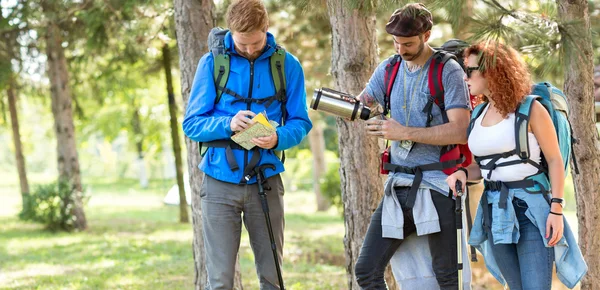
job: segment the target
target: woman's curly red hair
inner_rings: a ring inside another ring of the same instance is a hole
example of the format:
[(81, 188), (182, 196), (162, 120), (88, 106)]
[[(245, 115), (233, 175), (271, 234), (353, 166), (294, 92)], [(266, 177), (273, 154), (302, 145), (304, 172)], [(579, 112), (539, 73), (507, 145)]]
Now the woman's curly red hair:
[(483, 76), (487, 81), (488, 89), (491, 93), (491, 96), (479, 96), (481, 100), (486, 101), (490, 98), (494, 101), (496, 109), (505, 117), (510, 113), (515, 112), (518, 105), (531, 90), (531, 79), (529, 71), (525, 63), (518, 52), (514, 49), (510, 47), (494, 41), (485, 41), (470, 46), (464, 51), (465, 61), (465, 66), (469, 56), (474, 54), (479, 56), (479, 62)]

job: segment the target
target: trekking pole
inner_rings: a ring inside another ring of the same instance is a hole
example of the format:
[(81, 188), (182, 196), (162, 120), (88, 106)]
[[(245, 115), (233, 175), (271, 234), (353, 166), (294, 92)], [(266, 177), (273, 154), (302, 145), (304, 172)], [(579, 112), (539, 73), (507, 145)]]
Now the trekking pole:
[(256, 176), (257, 177), (258, 193), (261, 201), (263, 212), (264, 212), (270, 240), (275, 264), (279, 283), (281, 290), (285, 290), (280, 266), (279, 264), (276, 246), (272, 226), (270, 219), (269, 211), (266, 192), (263, 186), (264, 180), (264, 170), (268, 168), (275, 170), (275, 166), (271, 164), (264, 164), (255, 168)]
[(462, 187), (462, 182), (457, 179), (455, 186), (456, 193), (455, 206), (456, 217), (457, 241), (457, 248), (458, 270), (458, 289), (463, 290), (464, 285), (463, 284), (463, 279), (462, 274), (463, 270), (462, 253), (462, 194), (463, 196)]
[[(469, 186), (472, 186), (477, 184), (478, 182), (473, 183), (467, 182), (466, 189), (466, 194), (464, 200), (465, 206), (464, 210), (466, 211), (465, 216), (466, 214), (467, 226), (467, 233), (470, 235), (472, 228), (472, 224), (473, 224), (471, 212), (470, 207), (470, 190)], [(475, 247), (471, 245), (469, 246), (470, 250), (471, 262), (476, 262), (478, 261)]]

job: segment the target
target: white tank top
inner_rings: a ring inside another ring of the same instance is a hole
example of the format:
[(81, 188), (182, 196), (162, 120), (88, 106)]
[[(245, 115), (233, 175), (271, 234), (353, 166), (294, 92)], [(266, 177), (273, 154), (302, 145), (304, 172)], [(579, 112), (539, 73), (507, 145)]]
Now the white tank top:
[[(482, 126), (481, 123), (490, 106), (489, 104), (475, 121), (471, 132), (468, 138), (468, 145), (471, 152), (476, 156), (483, 156), (502, 153), (516, 149), (515, 132), (515, 113), (510, 113), (507, 118), (492, 126)], [(494, 181), (503, 181), (505, 182), (523, 180), (527, 177), (537, 173), (539, 169), (528, 163), (521, 163), (513, 165), (498, 167), (494, 169), (489, 180)], [(541, 150), (537, 140), (533, 133), (528, 132), (530, 159), (539, 164), (541, 160), (540, 156)], [(513, 155), (507, 158), (500, 158), (496, 164), (500, 164), (506, 162), (520, 159), (517, 155)], [(482, 176), (486, 179), (490, 170), (481, 169)], [(485, 159), (481, 161), (482, 166), (488, 163), (491, 159)]]

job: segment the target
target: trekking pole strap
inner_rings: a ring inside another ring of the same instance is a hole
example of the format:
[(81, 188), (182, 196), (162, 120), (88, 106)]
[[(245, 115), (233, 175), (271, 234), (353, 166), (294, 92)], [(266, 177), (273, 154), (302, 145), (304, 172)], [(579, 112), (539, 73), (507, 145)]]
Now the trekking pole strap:
[[(469, 186), (474, 185), (475, 185), (480, 182), (471, 182), (467, 181), (467, 185), (466, 189), (467, 193), (465, 197), (465, 206), (467, 225), (467, 233), (470, 235), (472, 227), (473, 227), (473, 218), (471, 214), (470, 205), (470, 200), (469, 202), (470, 197)], [(473, 262), (477, 262), (477, 256), (475, 247), (471, 245), (470, 247), (470, 251), (471, 261)]]

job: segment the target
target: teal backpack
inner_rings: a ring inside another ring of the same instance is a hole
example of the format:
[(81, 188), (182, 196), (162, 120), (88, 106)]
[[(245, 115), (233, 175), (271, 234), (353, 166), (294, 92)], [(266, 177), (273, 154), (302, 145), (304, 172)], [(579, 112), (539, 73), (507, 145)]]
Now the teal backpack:
[[(566, 98), (563, 92), (549, 83), (545, 82), (541, 82), (534, 85), (531, 92), (518, 107), (515, 113), (515, 131), (516, 149), (508, 152), (484, 156), (476, 156), (475, 159), (482, 169), (490, 170), (486, 179), (490, 179), (492, 172), (496, 167), (507, 166), (522, 163), (528, 163), (538, 168), (538, 173), (525, 179), (533, 181), (534, 186), (525, 188), (525, 190), (531, 193), (548, 193), (550, 189), (549, 173), (546, 161), (542, 153), (540, 165), (530, 159), (530, 155), (527, 132), (533, 100), (540, 102), (549, 113), (553, 122), (558, 139), (560, 150), (564, 164), (566, 178), (569, 161), (573, 159), (574, 169), (577, 175), (579, 171), (573, 149), (573, 143), (579, 142), (572, 136), (572, 129), (568, 117), (569, 112)], [(473, 127), (474, 122), (481, 114), (488, 103), (483, 103), (474, 108), (468, 131), (469, 135)], [(518, 155), (521, 159), (514, 161), (498, 163), (499, 158), (505, 158), (512, 155)], [(480, 162), (487, 159), (491, 159), (488, 163), (482, 166)]]
[[(217, 104), (224, 93), (228, 94), (236, 98), (232, 103), (241, 102), (245, 102), (249, 111), (251, 103), (264, 104), (267, 108), (276, 100), (280, 102), (281, 106), (282, 116), (281, 125), (283, 125), (287, 115), (286, 104), (287, 97), (286, 94), (285, 64), (286, 50), (278, 44), (274, 53), (269, 57), (270, 70), (275, 89), (276, 94), (268, 98), (260, 99), (246, 98), (227, 88), (226, 85), (229, 77), (230, 69), (230, 54), (225, 45), (224, 40), (226, 35), (229, 30), (217, 27), (211, 29), (207, 42), (209, 50), (212, 54), (214, 59), (214, 65), (213, 74), (217, 95), (214, 103)], [(234, 171), (238, 168), (230, 149), (244, 149), (230, 139), (228, 140), (220, 140), (203, 143), (199, 141), (199, 154), (204, 157), (208, 147), (227, 148), (227, 159), (231, 169)], [(260, 154), (254, 154), (255, 157), (250, 162), (246, 171), (252, 169), (258, 162), (260, 158)], [(285, 157), (284, 151), (273, 151), (284, 163)], [(258, 152), (258, 146), (251, 150)]]

